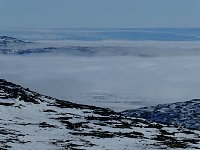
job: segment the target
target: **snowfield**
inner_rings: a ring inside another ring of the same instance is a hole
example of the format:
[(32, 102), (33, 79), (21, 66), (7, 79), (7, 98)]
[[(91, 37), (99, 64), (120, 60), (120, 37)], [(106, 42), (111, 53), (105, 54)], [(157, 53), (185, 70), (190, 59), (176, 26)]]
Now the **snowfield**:
[(60, 100), (31, 91), (30, 90), (2, 79), (0, 79), (0, 145), (1, 149), (41, 149), (85, 149), (89, 150), (104, 149), (106, 150), (111, 149), (120, 150), (125, 149), (129, 150), (150, 149), (154, 150), (157, 149), (200, 149), (200, 139), (199, 141), (200, 131), (187, 129), (182, 127), (178, 128), (177, 127), (150, 122), (143, 119), (131, 117), (125, 117), (109, 109), (92, 106), (73, 103), (68, 101)]

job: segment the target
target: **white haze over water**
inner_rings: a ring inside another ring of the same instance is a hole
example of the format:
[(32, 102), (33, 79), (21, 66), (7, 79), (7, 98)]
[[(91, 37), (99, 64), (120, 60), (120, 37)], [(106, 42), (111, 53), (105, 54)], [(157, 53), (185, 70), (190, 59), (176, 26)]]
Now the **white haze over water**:
[[(68, 40), (67, 45), (73, 45), (78, 46), (82, 45), (89, 46), (114, 46), (131, 48), (135, 51), (139, 50), (143, 50), (140, 56), (140, 52), (122, 56), (118, 55), (114, 56), (79, 56), (63, 54), (41, 54), (17, 55), (0, 55), (0, 77), (3, 78), (44, 94), (80, 103), (97, 105), (104, 107), (109, 107), (115, 110), (120, 111), (127, 109), (136, 108), (142, 106), (179, 101), (188, 100), (195, 98), (200, 98), (200, 42), (156, 42), (151, 41), (135, 42), (131, 41), (114, 43), (109, 41), (93, 42), (69, 42)], [(155, 55), (148, 55), (150, 51)]]

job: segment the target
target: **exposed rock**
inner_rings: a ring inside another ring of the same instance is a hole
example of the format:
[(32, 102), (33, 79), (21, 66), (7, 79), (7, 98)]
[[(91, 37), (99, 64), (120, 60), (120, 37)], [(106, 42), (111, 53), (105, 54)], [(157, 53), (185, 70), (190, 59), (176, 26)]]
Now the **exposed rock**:
[(179, 102), (168, 104), (161, 104), (156, 106), (146, 107), (141, 108), (133, 110), (128, 110), (121, 113), (127, 116), (138, 117), (146, 119), (150, 121), (158, 122), (160, 123), (169, 124), (173, 125), (180, 126), (192, 129), (200, 130), (200, 99), (194, 99), (192, 100), (183, 102)]

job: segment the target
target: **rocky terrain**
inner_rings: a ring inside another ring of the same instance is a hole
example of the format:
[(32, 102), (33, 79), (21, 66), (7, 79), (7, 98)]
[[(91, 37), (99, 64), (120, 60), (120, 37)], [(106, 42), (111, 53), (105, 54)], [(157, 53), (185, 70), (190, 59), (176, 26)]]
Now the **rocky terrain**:
[(185, 128), (172, 126), (146, 121), (148, 120), (132, 117), (126, 117), (109, 109), (73, 103), (68, 101), (57, 99), (37, 93), (2, 79), (0, 79), (0, 147), (2, 150), (11, 149), (74, 149), (113, 149), (118, 150), (126, 149), (130, 150), (147, 149), (200, 149), (200, 131), (196, 130), (190, 130)]
[(168, 104), (162, 104), (155, 106), (149, 107), (145, 107), (134, 110), (128, 110), (123, 112), (123, 114), (127, 116), (138, 117), (146, 119), (150, 121), (153, 121), (161, 123), (168, 124), (185, 127), (188, 128), (193, 129), (200, 130), (200, 99), (194, 99), (192, 100), (183, 102), (179, 102)]

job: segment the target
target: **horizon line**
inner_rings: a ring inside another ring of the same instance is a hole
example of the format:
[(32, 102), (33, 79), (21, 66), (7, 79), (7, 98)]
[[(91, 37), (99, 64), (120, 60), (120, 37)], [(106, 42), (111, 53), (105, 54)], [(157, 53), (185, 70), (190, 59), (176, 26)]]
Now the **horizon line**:
[(2, 29), (200, 29), (200, 27), (0, 27), (0, 31)]

